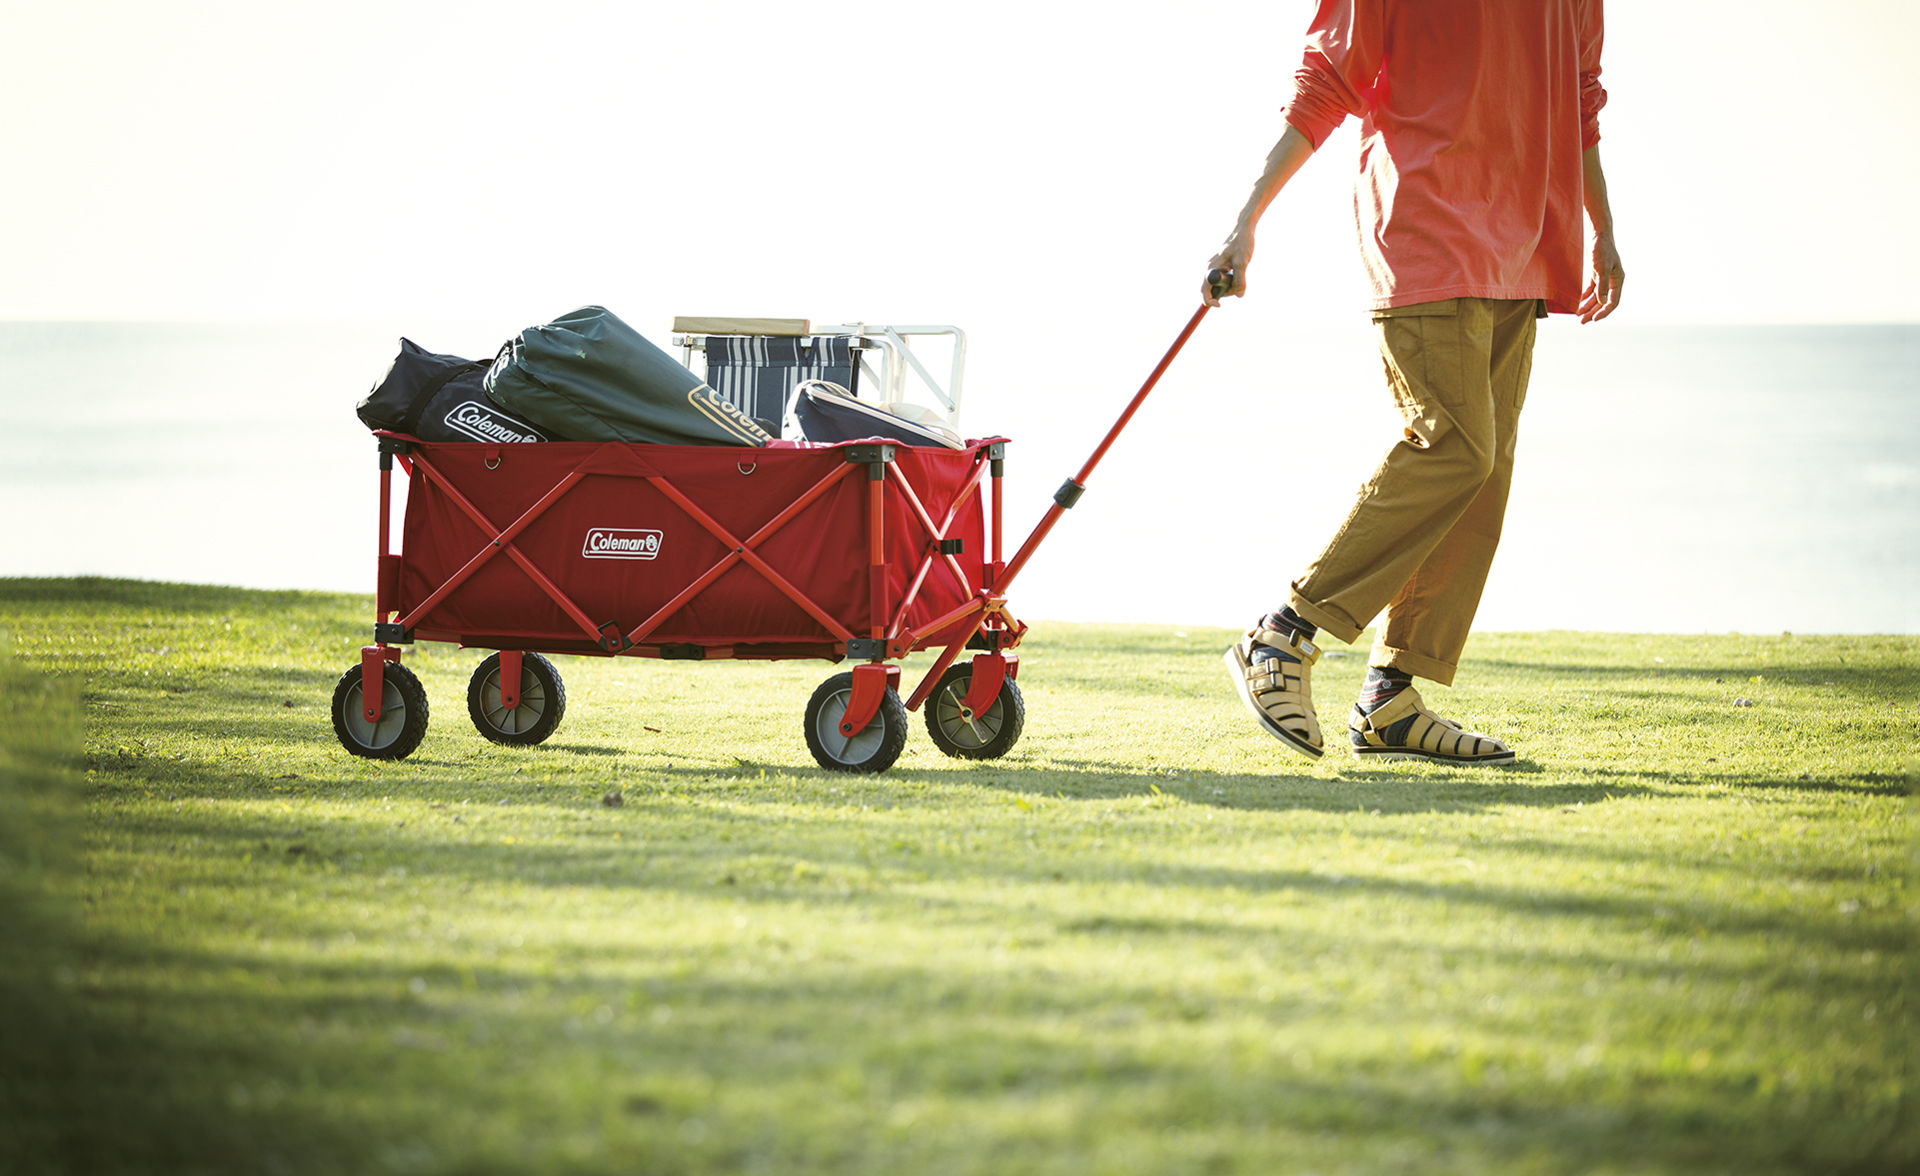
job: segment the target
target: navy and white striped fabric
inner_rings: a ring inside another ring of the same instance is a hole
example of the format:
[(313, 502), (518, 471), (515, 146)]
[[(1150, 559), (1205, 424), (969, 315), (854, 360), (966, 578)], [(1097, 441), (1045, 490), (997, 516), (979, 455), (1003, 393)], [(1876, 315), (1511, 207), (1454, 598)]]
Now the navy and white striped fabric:
[(852, 388), (857, 375), (849, 336), (788, 337), (715, 335), (706, 337), (707, 383), (727, 402), (753, 417), (772, 426), (771, 431), (777, 434), (792, 389), (805, 380), (818, 378)]

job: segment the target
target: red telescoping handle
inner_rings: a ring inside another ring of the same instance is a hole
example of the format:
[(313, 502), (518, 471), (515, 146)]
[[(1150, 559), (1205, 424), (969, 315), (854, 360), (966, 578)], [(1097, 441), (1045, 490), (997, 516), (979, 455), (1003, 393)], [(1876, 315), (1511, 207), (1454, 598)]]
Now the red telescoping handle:
[[(1004, 595), (1008, 586), (1064, 512), (1078, 501), (1092, 472), (1121, 433), (1196, 329), (1211, 307), (1203, 302), (1076, 476), (1065, 482), (1055, 494), (1053, 504), (995, 582), (994, 591)], [(1217, 299), (1231, 292), (1234, 276), (1231, 270), (1215, 269), (1208, 272), (1207, 279), (1210, 292)]]

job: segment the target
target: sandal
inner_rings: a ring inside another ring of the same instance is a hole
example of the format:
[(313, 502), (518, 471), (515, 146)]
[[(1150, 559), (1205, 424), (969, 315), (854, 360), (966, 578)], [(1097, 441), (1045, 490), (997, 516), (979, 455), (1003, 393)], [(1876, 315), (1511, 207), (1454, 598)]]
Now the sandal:
[[(1320, 656), (1320, 649), (1309, 640), (1274, 630), (1256, 628), (1224, 652), (1223, 659), (1241, 697), (1268, 733), (1309, 757), (1318, 758), (1324, 753), (1324, 739), (1311, 702), (1309, 679), (1311, 668)], [(1267, 646), (1279, 651), (1283, 656), (1253, 661), (1254, 647)]]
[(1513, 762), (1516, 754), (1496, 739), (1468, 731), (1428, 710), (1415, 689), (1409, 685), (1369, 715), (1355, 708), (1349, 719), (1349, 732), (1355, 757), (1391, 761), (1411, 759), (1457, 764), (1504, 764)]

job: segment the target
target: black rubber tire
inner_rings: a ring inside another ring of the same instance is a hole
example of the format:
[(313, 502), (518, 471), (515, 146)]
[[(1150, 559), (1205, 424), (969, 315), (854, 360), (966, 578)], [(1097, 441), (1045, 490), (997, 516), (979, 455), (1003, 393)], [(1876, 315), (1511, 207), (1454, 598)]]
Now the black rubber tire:
[(372, 759), (397, 760), (405, 757), (418, 747), (426, 732), (429, 716), (428, 700), (423, 686), (410, 670), (396, 661), (383, 666), (382, 717), (376, 724), (368, 724), (362, 714), (362, 667), (356, 663), (342, 676), (335, 689), (332, 706), (334, 732), (343, 747), (352, 754)]
[(555, 666), (540, 653), (528, 652), (522, 654), (520, 705), (510, 710), (500, 704), (499, 653), (492, 654), (477, 667), (468, 685), (468, 712), (477, 730), (492, 742), (523, 747), (537, 744), (549, 738), (565, 714), (566, 700), (564, 685)]
[(924, 705), (924, 718), (930, 736), (937, 747), (948, 756), (970, 759), (992, 759), (1005, 755), (1019, 739), (1024, 729), (1025, 711), (1023, 697), (1014, 678), (1006, 678), (993, 702), (969, 723), (960, 712), (971, 682), (972, 667), (966, 665), (952, 667), (944, 674)]
[(865, 729), (850, 738), (841, 735), (838, 729), (851, 697), (852, 673), (840, 673), (828, 679), (815, 690), (806, 708), (805, 733), (809, 748), (819, 765), (829, 770), (874, 773), (886, 770), (895, 762), (905, 746), (908, 723), (906, 708), (895, 689), (886, 689), (879, 710)]

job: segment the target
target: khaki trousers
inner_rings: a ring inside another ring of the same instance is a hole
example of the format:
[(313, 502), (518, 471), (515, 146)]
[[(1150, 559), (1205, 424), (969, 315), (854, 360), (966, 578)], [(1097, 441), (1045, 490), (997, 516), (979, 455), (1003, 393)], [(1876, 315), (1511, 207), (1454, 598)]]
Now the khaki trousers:
[(1374, 315), (1389, 384), (1405, 423), (1403, 439), (1389, 450), (1329, 543), (1292, 586), (1289, 603), (1298, 615), (1348, 644), (1384, 610), (1369, 662), (1451, 685), (1498, 544), (1511, 480), (1518, 417), (1524, 403), (1540, 305), (1537, 301), (1461, 298), (1379, 311)]

